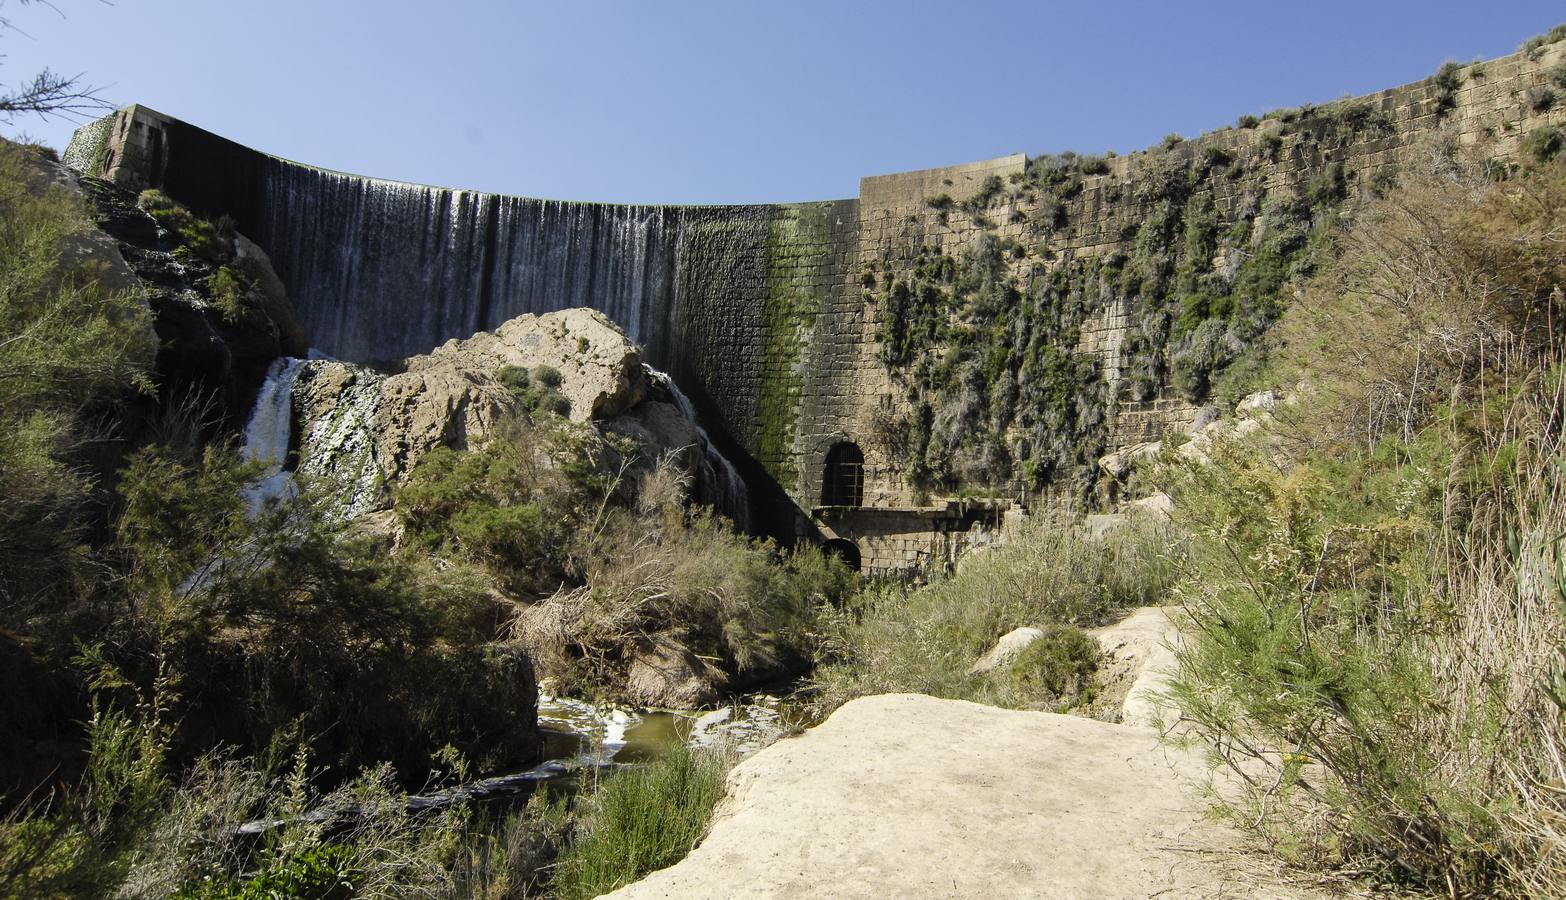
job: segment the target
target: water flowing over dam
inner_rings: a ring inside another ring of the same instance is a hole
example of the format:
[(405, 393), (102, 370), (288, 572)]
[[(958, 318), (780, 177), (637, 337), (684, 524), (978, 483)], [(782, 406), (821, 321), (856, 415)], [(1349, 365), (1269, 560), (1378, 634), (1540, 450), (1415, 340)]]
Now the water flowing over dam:
[(517, 315), (586, 306), (604, 312), (642, 347), (645, 361), (670, 375), (699, 411), (708, 430), (725, 441), (748, 479), (765, 473), (788, 491), (797, 479), (796, 456), (813, 451), (797, 441), (811, 395), (849, 396), (809, 383), (815, 378), (851, 380), (848, 361), (862, 368), (860, 288), (855, 279), (860, 249), (858, 199), (796, 204), (684, 206), (589, 203), (535, 199), (404, 183), (323, 170), (263, 153), (136, 105), (82, 127), (65, 155), (70, 165), (136, 190), (154, 186), (205, 217), (227, 216), (269, 255), (314, 353), (353, 362), (386, 361), (428, 352), (447, 340), (494, 328)]
[[(421, 186), (346, 175), (268, 159), (261, 188), (265, 198), (251, 227), (289, 285), (296, 312), (318, 351), (354, 362), (424, 353), (446, 340), (492, 329), (516, 315), (582, 307), (599, 308), (624, 328), (658, 366), (671, 364), (671, 341), (683, 333), (683, 287), (689, 287), (693, 274), (681, 266), (700, 230), (686, 228), (701, 212), (672, 207), (568, 203)], [(753, 251), (765, 244), (767, 223), (764, 214), (730, 215), (730, 236)]]

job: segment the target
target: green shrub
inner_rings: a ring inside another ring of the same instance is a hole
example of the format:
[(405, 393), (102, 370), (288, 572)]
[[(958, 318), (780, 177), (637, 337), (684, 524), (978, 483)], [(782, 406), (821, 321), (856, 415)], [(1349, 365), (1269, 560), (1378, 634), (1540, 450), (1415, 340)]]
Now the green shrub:
[(150, 213), (163, 212), (175, 210), (178, 205), (172, 198), (155, 188), (150, 188), (141, 192), (137, 201), (139, 207)]
[(570, 564), (571, 541), (575, 528), (594, 506), (596, 483), (587, 471), (570, 471), (541, 463), (540, 457), (561, 462), (587, 449), (579, 429), (542, 423), (521, 426), (466, 453), (440, 447), (422, 457), (403, 486), (395, 494), (394, 505), (414, 546), (437, 552), (455, 551), (484, 566), (506, 585), (524, 595), (557, 582)]
[(1566, 145), (1566, 136), (1559, 127), (1546, 125), (1533, 129), (1523, 138), (1521, 146), (1524, 156), (1539, 162), (1546, 162), (1555, 159)]
[(0, 597), (0, 625), (32, 633), (38, 604), (55, 612), (73, 608), (77, 585), (95, 581), (85, 540), (93, 482), (82, 454), (101, 445), (102, 428), (92, 425), (153, 388), (148, 375), (157, 347), (148, 310), (140, 298), (104, 290), (96, 267), (69, 268), (61, 263), (73, 238), (92, 225), (80, 196), (42, 176), (35, 157), (26, 149), (0, 140), (0, 497)]
[(1454, 107), (1456, 103), (1456, 93), (1462, 84), (1461, 66), (1454, 62), (1448, 61), (1442, 65), (1432, 80), (1436, 90), (1436, 110), (1438, 115), (1443, 115)]
[(281, 897), (315, 900), (348, 900), (358, 895), (355, 888), (357, 858), (352, 847), (340, 844), (326, 844), (311, 847), (272, 862), (262, 871), (250, 877), (223, 882), (203, 882), (183, 888), (173, 895), (173, 900), (270, 900)]
[(1162, 148), (1167, 150), (1173, 148), (1185, 140), (1183, 136), (1177, 133), (1170, 133), (1163, 138), (1161, 142)]
[(1532, 37), (1521, 46), (1521, 51), (1531, 60), (1538, 59), (1547, 45), (1566, 39), (1566, 25), (1558, 25), (1546, 33)]
[(1525, 100), (1529, 108), (1536, 113), (1546, 112), (1555, 107), (1558, 98), (1555, 89), (1548, 85), (1541, 85), (1530, 88), (1525, 95)]
[(1233, 163), (1233, 156), (1225, 149), (1215, 145), (1210, 145), (1203, 148), (1202, 159), (1202, 164), (1209, 168), (1225, 167)]
[(1442, 64), (1432, 81), (1439, 90), (1448, 93), (1453, 93), (1462, 87), (1462, 66), (1455, 62), (1449, 61)]
[(1247, 114), (1241, 116), (1237, 121), (1237, 127), (1244, 129), (1252, 129), (1258, 127), (1261, 120), (1255, 115)]
[(180, 244), (175, 251), (176, 255), (215, 265), (220, 265), (233, 261), (234, 255), (235, 221), (226, 214), (214, 222), (199, 218), (158, 189), (146, 189), (138, 197), (138, 205), (156, 220), (158, 224), (176, 237)]
[[(1008, 666), (1008, 673), (1019, 695), (1057, 698), (1071, 705), (1091, 700), (1093, 691), (1092, 676), (1098, 667), (1102, 651), (1096, 638), (1081, 629), (1067, 625), (1051, 624), (1043, 629), (1043, 635), (1023, 649)], [(1055, 704), (1058, 712), (1062, 704)]]
[(565, 417), (571, 413), (570, 401), (557, 390), (563, 382), (563, 377), (557, 369), (549, 366), (539, 366), (533, 373), (520, 366), (504, 366), (496, 374), (496, 378), (528, 413), (541, 413)]
[(825, 609), (845, 599), (857, 579), (839, 560), (805, 546), (778, 560), (773, 547), (731, 532), (728, 523), (707, 511), (686, 509), (686, 484), (667, 463), (643, 474), (633, 506), (607, 508), (598, 520), (592, 543), (580, 547), (571, 576), (554, 594), (518, 610), (510, 630), (529, 652), (541, 676), (556, 678), (576, 692), (612, 696), (626, 685), (626, 670), (641, 635), (667, 634), (691, 651), (716, 663), (737, 685), (778, 677), (814, 652), (819, 639), (816, 618)]
[[(495, 764), (522, 759), (532, 752), (530, 724), (484, 714), (481, 710), (531, 702), (532, 681), (527, 661), (513, 646), (491, 644), (493, 605), (472, 567), (435, 565), (414, 555), (388, 553), (380, 542), (325, 513), (327, 500), (306, 487), (294, 500), (273, 503), (254, 514), (240, 490), (256, 471), (215, 446), (193, 461), (156, 447), (133, 454), (120, 482), (123, 504), (114, 551), (122, 561), (128, 634), (120, 635), (107, 656), (130, 684), (150, 686), (163, 676), (198, 685), (227, 684), (224, 694), (194, 693), (176, 707), (190, 731), (243, 748), (259, 749), (290, 722), (317, 740), (317, 753), (334, 765), (389, 759), (414, 772), (430, 753), (447, 743)], [(193, 757), (181, 731), (176, 750)]]
[(606, 778), (578, 806), (578, 837), (558, 861), (550, 889), (563, 900), (585, 900), (614, 890), (684, 858), (705, 835), (715, 806), (724, 794), (724, 779), (732, 764), (730, 756), (720, 751), (700, 751), (677, 743), (665, 756)]
[(1552, 665), (1562, 620), (1538, 567), (1565, 524), (1566, 452), (1553, 425), (1563, 413), (1558, 339), (1544, 326), (1566, 281), (1566, 257), (1545, 238), (1566, 208), (1566, 174), (1553, 167), (1524, 167), (1508, 181), (1490, 182), (1474, 167), (1411, 174), (1387, 204), (1365, 209), (1342, 237), (1342, 257), (1307, 284), (1275, 335), (1274, 382), (1306, 385), (1296, 410), (1276, 421), (1265, 453), (1219, 448), (1211, 465), (1190, 467), (1163, 485), (1174, 495), (1177, 520), (1191, 535), (1189, 576), (1178, 590), (1190, 618), (1174, 699), (1203, 742), (1248, 775), (1243, 798), (1228, 810), (1291, 863), (1348, 867), (1379, 880), (1460, 896), (1556, 896), (1566, 882), (1558, 823), (1566, 804), (1526, 785), (1561, 776), (1559, 718), (1540, 678)]
[(1104, 175), (1110, 171), (1109, 161), (1105, 156), (1083, 156), (1080, 161), (1080, 171), (1085, 175)]
[(531, 376), (525, 367), (510, 365), (501, 368), (497, 373), (497, 380), (509, 391), (514, 395), (520, 396), (526, 393), (531, 387)]
[(534, 380), (545, 387), (552, 389), (557, 389), (563, 384), (563, 374), (553, 366), (545, 365), (540, 365), (534, 368), (532, 375)]
[(1276, 132), (1268, 132), (1262, 136), (1259, 146), (1263, 156), (1272, 161), (1276, 161), (1283, 145), (1282, 136)]
[(222, 266), (207, 280), (207, 287), (210, 294), (212, 304), (219, 310), (226, 322), (236, 324), (244, 318), (248, 310), (247, 296), (250, 288), (244, 279), (228, 266)]

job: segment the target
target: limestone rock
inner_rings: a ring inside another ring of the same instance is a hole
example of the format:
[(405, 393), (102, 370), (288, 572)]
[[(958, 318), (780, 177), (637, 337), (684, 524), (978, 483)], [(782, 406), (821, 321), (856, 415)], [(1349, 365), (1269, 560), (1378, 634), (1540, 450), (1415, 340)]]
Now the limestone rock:
[(1111, 477), (1117, 480), (1123, 480), (1130, 472), (1132, 467), (1128, 450), (1123, 449), (1105, 455), (1097, 461), (1098, 467)]
[(697, 656), (682, 644), (665, 635), (638, 637), (635, 641), (626, 687), (627, 698), (633, 703), (650, 707), (677, 709), (693, 709), (716, 703), (726, 679), (722, 672)]
[(1207, 799), (1192, 788), (1209, 775), (1203, 751), (1163, 746), (1156, 731), (1049, 713), (1009, 710), (915, 695), (888, 695), (856, 699), (799, 737), (779, 741), (741, 762), (731, 773), (708, 835), (682, 862), (608, 895), (617, 898), (883, 898), (892, 897), (1101, 898), (1318, 897), (1311, 889), (1286, 886), (1271, 864), (1243, 853), (1240, 834), (1206, 815)]
[(1151, 516), (1162, 519), (1169, 519), (1174, 507), (1173, 499), (1167, 494), (1161, 491), (1156, 491), (1148, 496), (1126, 503), (1123, 508), (1128, 512), (1134, 514)]
[(406, 372), (386, 377), (381, 384), (373, 424), (377, 456), (389, 480), (402, 480), (424, 454), (442, 445), (460, 450), (475, 446), (492, 434), (500, 423), (514, 419), (521, 409), (516, 399), (486, 371), (470, 369), (451, 359), (446, 365), (423, 365)]
[(694, 475), (694, 494), (701, 495), (717, 476), (708, 462), (704, 450), (705, 442), (694, 423), (674, 404), (650, 399), (619, 415), (604, 420), (602, 426), (605, 431), (628, 438), (639, 447), (635, 466), (637, 473), (650, 469), (662, 454), (672, 454), (678, 468)]
[(378, 477), (383, 483), (401, 482), (424, 455), (441, 446), (461, 450), (476, 446), (522, 413), (519, 401), (498, 380), (498, 373), (507, 366), (556, 368), (562, 375), (559, 391), (571, 401), (570, 418), (578, 422), (632, 416), (641, 429), (637, 437), (651, 459), (664, 449), (695, 446), (698, 460), (702, 445), (693, 425), (672, 407), (665, 411), (639, 409), (647, 397), (647, 383), (638, 348), (608, 319), (594, 310), (573, 309), (542, 315), (526, 314), (504, 323), (493, 333), (481, 332), (465, 340), (451, 340), (429, 354), (404, 360), (400, 371), (388, 375), (367, 366), (331, 361), (311, 362), (297, 392), (302, 429), (301, 457), (308, 472), (361, 482)]
[(295, 318), (285, 285), (276, 273), (269, 257), (261, 247), (241, 234), (235, 234), (236, 265), (249, 280), (264, 313), (277, 329), (281, 355), (301, 358), (309, 353), (306, 333)]
[(1238, 402), (1235, 409), (1236, 415), (1242, 419), (1249, 419), (1258, 417), (1268, 414), (1280, 404), (1280, 393), (1275, 390), (1265, 390), (1248, 395)]
[(1177, 667), (1175, 651), (1180, 637), (1171, 617), (1176, 608), (1146, 607), (1134, 610), (1122, 621), (1091, 632), (1099, 642), (1103, 652), (1097, 676), (1100, 692), (1095, 700), (1096, 718), (1143, 727), (1157, 727), (1175, 715), (1166, 693)]
[(1148, 464), (1156, 460), (1163, 448), (1162, 440), (1135, 444), (1106, 455), (1098, 460), (1099, 467), (1115, 479), (1123, 480), (1139, 466)]
[(627, 411), (646, 398), (648, 387), (638, 348), (605, 314), (593, 309), (571, 309), (539, 315), (525, 314), (507, 321), (493, 332), (480, 332), (465, 340), (450, 340), (427, 355), (408, 358), (405, 369), (409, 375), (451, 370), (492, 377), (501, 369), (510, 365), (530, 369), (544, 364), (558, 369), (562, 376), (560, 391), (570, 403), (569, 418), (579, 422), (610, 417)]
[(990, 651), (977, 661), (970, 670), (970, 674), (979, 674), (990, 671), (1012, 660), (1027, 647), (1044, 636), (1044, 632), (1040, 628), (1026, 626), (1015, 629), (1000, 637)]
[(1212, 403), (1208, 403), (1199, 408), (1188, 430), (1194, 432), (1203, 428), (1219, 419), (1222, 414), (1220, 407)]

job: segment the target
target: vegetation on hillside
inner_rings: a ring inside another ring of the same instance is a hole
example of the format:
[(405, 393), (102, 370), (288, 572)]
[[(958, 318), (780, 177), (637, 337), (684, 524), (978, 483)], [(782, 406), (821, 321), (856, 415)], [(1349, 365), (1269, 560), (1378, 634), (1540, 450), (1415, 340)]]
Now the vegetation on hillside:
[[(1100, 181), (1100, 200), (1125, 206), (1118, 251), (1084, 257), (1057, 250), (1074, 226), (1069, 211), (1092, 179), (1109, 171), (1104, 157), (1036, 156), (1010, 187), (994, 176), (965, 202), (943, 195), (926, 201), (943, 221), (961, 211), (980, 233), (957, 253), (919, 237), (909, 259), (886, 257), (864, 277), (867, 298), (880, 304), (880, 360), (905, 393), (898, 411), (883, 414), (878, 437), (916, 490), (933, 493), (973, 489), (1047, 491), (1063, 498), (1092, 499), (1115, 405), (1175, 395), (1198, 404), (1212, 399), (1232, 403), (1265, 363), (1264, 335), (1290, 301), (1289, 285), (1305, 280), (1330, 249), (1329, 241), (1356, 185), (1340, 159), (1343, 148), (1389, 129), (1387, 116), (1366, 102), (1344, 102), (1272, 113), (1256, 140), (1208, 141), (1198, 154), (1170, 142), (1141, 161), (1133, 179)], [(1131, 317), (1118, 396), (1112, 396), (1098, 363), (1076, 351), (1086, 327), (1114, 303)], [(1297, 184), (1274, 188), (1253, 175), (1277, 160), (1285, 135), (1308, 168)], [(1230, 181), (1247, 186), (1236, 204), (1220, 213), (1213, 200)], [(1025, 239), (1000, 236), (997, 217), (1021, 226)]]
[[(536, 757), (534, 660), (579, 694), (613, 693), (636, 636), (669, 635), (721, 663), (741, 682), (808, 659), (816, 610), (852, 589), (842, 565), (811, 550), (790, 555), (735, 534), (709, 511), (692, 507), (673, 462), (631, 460), (628, 447), (561, 418), (558, 371), (499, 372), (500, 381), (524, 400), (522, 414), (480, 449), (429, 453), (394, 499), (398, 528), (377, 530), (339, 517), (330, 485), (297, 478), (293, 491), (261, 504), (251, 488), (259, 468), (241, 461), (217, 403), (164, 395), (145, 297), (109, 291), (79, 253), (92, 221), (79, 195), (54, 182), (33, 151), (0, 142), (0, 529), (0, 670), (9, 680), (0, 715), (12, 732), (0, 759), (0, 895), (254, 897), (304, 892), (320, 896), (525, 896), (546, 889), (574, 897), (679, 856), (702, 831), (726, 762), (687, 754), (606, 786), (574, 806), (543, 803), (526, 816), (494, 821), (461, 804), (438, 813), (407, 813), (406, 788), (489, 773)], [(258, 296), (229, 233), (151, 192), (139, 198), (171, 235), (186, 268), (205, 267), (214, 302), (241, 328)], [(235, 839), (237, 825), (262, 818), (286, 823), (254, 843)], [(628, 851), (631, 867), (613, 868), (592, 847)], [(317, 809), (342, 813), (327, 823), (297, 816)], [(652, 808), (668, 830), (647, 833)]]
[[(1557, 896), (1566, 890), (1566, 753), (1561, 728), (1566, 705), (1566, 355), (1558, 324), (1566, 309), (1566, 166), (1553, 154), (1531, 154), (1514, 167), (1446, 152), (1376, 187), (1378, 196), (1348, 219), (1268, 223), (1268, 232), (1331, 251), (1311, 254), (1313, 272), (1295, 268), (1295, 302), (1242, 312), (1278, 322), (1263, 333), (1252, 380), (1288, 389), (1293, 401), (1274, 411), (1260, 441), (1218, 442), (1200, 465), (1167, 453), (1161, 468), (1138, 475), (1139, 488), (1162, 487), (1176, 497), (1176, 520), (1161, 533), (1113, 532), (1106, 545), (1065, 527), (1025, 534), (1003, 548), (968, 558), (952, 575), (919, 589), (869, 588), (839, 618), (817, 676), (825, 709), (860, 694), (910, 690), (1012, 706), (1065, 709), (1075, 698), (1058, 687), (1092, 661), (1064, 640), (1040, 641), (1031, 681), (1011, 667), (976, 676), (969, 669), (1000, 635), (1019, 625), (1045, 626), (1053, 635), (1133, 603), (1181, 603), (1186, 634), (1174, 696), (1185, 738), (1214, 750), (1245, 787), (1224, 810), (1289, 863), (1445, 896)], [(931, 333), (888, 334), (887, 353), (905, 353), (911, 336)], [(1213, 320), (1210, 294), (1190, 333)], [(939, 365), (979, 357), (961, 352), (933, 358)]]
[(1558, 325), (1566, 279), (1566, 166), (1539, 164), (1497, 182), (1482, 168), (1451, 163), (1411, 177), (1343, 234), (1341, 258), (1312, 283), (1278, 328), (1273, 378), (1302, 385), (1298, 412), (1280, 418), (1271, 451), (1221, 451), (1214, 464), (1168, 475), (1191, 539), (1191, 571), (1179, 589), (1190, 619), (1176, 700), (1204, 743), (1218, 748), (1251, 789), (1234, 816), (1291, 862), (1345, 868), (1452, 896), (1556, 896), (1566, 884), (1566, 844), (1562, 840), (1561, 706), (1550, 693), (1563, 641), (1566, 452), (1560, 433), (1566, 402)]

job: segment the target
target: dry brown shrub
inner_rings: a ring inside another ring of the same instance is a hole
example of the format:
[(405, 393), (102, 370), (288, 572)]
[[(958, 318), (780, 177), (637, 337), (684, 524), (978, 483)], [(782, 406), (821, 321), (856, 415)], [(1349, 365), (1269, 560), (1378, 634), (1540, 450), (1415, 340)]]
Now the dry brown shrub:
[(1539, 355), (1563, 309), (1559, 285), (1566, 282), (1566, 165), (1528, 167), (1507, 181), (1491, 181), (1480, 163), (1465, 165), (1443, 161), (1408, 173), (1399, 187), (1361, 213), (1341, 237), (1339, 258), (1308, 285), (1276, 329), (1278, 375), (1304, 381), (1300, 429), (1317, 446), (1327, 443), (1366, 446), (1394, 431), (1407, 439), (1434, 408), (1447, 401), (1465, 399), (1485, 387), (1482, 376), (1508, 370)]

